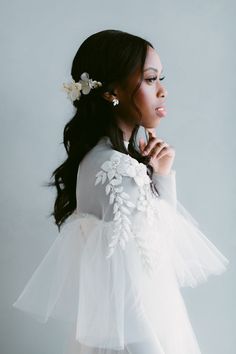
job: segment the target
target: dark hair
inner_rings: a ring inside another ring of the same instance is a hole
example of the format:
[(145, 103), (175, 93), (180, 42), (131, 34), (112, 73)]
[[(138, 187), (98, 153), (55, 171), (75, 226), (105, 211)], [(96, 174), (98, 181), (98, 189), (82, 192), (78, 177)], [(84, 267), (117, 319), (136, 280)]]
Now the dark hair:
[[(154, 169), (149, 165), (150, 157), (146, 157), (141, 155), (135, 140), (140, 125), (137, 124), (133, 130), (127, 150), (123, 140), (124, 139), (122, 130), (118, 126), (114, 117), (114, 106), (103, 97), (102, 93), (107, 91), (112, 92), (114, 83), (118, 83), (123, 86), (128, 78), (136, 69), (140, 68), (141, 74), (145, 62), (148, 46), (154, 48), (150, 42), (137, 36), (118, 30), (103, 30), (88, 37), (79, 48), (73, 60), (71, 71), (71, 75), (75, 82), (78, 82), (82, 73), (85, 72), (89, 73), (89, 77), (94, 80), (102, 82), (102, 86), (91, 90), (88, 95), (81, 94), (80, 100), (72, 101), (76, 111), (72, 119), (65, 125), (63, 137), (63, 141), (68, 157), (52, 174), (53, 182), (48, 183), (48, 186), (56, 186), (57, 194), (54, 205), (54, 209), (50, 216), (54, 216), (55, 222), (59, 230), (64, 221), (71, 215), (76, 208), (76, 183), (78, 167), (83, 158), (97, 143), (102, 136), (108, 136), (112, 142), (113, 149), (129, 155), (141, 162), (147, 165), (147, 173), (151, 177)], [(143, 78), (143, 74), (131, 96), (132, 102), (136, 110), (140, 113), (133, 100), (134, 95), (139, 88)], [(153, 183), (151, 182), (153, 192), (159, 194)]]

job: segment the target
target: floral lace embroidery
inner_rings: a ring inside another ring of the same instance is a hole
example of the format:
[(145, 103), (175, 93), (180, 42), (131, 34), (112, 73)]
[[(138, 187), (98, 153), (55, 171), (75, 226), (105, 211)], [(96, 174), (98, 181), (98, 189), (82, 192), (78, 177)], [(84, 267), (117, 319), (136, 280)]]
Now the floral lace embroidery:
[[(104, 162), (101, 166), (101, 170), (96, 175), (95, 185), (100, 183), (104, 184), (108, 180), (105, 189), (106, 194), (109, 195), (109, 203), (113, 204), (114, 222), (114, 227), (111, 241), (109, 244), (109, 251), (107, 255), (107, 258), (111, 257), (118, 243), (123, 250), (131, 237), (135, 240), (140, 254), (147, 270), (151, 270), (152, 266), (152, 260), (150, 254), (150, 249), (146, 240), (142, 236), (138, 236), (138, 232), (134, 232), (131, 221), (129, 217), (131, 213), (130, 209), (135, 207), (140, 211), (145, 212), (149, 223), (152, 223), (155, 214), (154, 211), (158, 212), (156, 209), (155, 203), (152, 203), (153, 197), (151, 196), (150, 185), (151, 181), (146, 171), (146, 165), (140, 163), (135, 159), (128, 155), (121, 154), (118, 152), (114, 152), (110, 159)], [(128, 176), (134, 179), (134, 180), (138, 186), (139, 194), (137, 205), (136, 205), (129, 200), (130, 196), (123, 190), (122, 181), (122, 176)]]

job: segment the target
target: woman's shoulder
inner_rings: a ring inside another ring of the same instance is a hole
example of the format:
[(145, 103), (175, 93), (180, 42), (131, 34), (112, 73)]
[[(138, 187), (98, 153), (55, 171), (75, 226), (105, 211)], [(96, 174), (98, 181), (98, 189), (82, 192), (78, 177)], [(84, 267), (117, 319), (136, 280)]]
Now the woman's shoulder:
[(113, 149), (110, 139), (106, 136), (103, 136), (93, 148), (88, 152), (87, 153), (81, 161), (83, 165), (90, 165), (90, 164), (98, 166), (100, 164), (111, 158), (111, 156), (121, 154), (123, 153)]
[(121, 158), (125, 158), (127, 155), (121, 152), (114, 149), (111, 142), (110, 138), (108, 136), (104, 136), (99, 139), (99, 140), (95, 146), (86, 154), (81, 162), (85, 165), (90, 164), (98, 166), (107, 161), (114, 158), (114, 157), (118, 156)]
[(126, 167), (130, 166), (137, 167), (139, 166), (147, 168), (144, 164), (139, 162), (134, 158), (127, 153), (127, 154), (114, 149), (111, 142), (110, 138), (108, 136), (104, 136), (102, 137), (101, 137), (97, 144), (87, 153), (83, 160), (86, 161), (91, 161), (95, 162), (96, 160), (96, 165), (101, 164), (108, 162), (111, 162), (113, 167), (115, 167), (119, 165), (126, 165)]
[(145, 164), (139, 162), (128, 154), (118, 151), (113, 148), (109, 137), (103, 136), (99, 141), (86, 155), (81, 163), (88, 168), (93, 170), (95, 174), (102, 175), (108, 175), (109, 179), (124, 176), (133, 177), (137, 182), (140, 178), (140, 182), (145, 180), (146, 184), (148, 181), (147, 168)]

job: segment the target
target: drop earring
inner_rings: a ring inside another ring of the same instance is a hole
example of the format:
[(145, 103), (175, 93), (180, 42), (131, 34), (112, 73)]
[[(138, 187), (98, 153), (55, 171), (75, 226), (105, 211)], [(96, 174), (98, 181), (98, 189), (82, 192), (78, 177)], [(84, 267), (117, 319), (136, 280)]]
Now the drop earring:
[(113, 106), (115, 106), (119, 104), (119, 100), (115, 98), (112, 100)]

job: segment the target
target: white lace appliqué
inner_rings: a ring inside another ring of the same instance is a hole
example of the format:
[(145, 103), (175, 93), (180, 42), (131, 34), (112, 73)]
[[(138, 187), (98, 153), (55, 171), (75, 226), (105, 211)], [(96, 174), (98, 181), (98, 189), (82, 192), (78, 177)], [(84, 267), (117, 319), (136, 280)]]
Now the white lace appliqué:
[[(96, 175), (95, 185), (100, 183), (104, 184), (108, 180), (105, 189), (106, 194), (109, 195), (109, 203), (113, 204), (114, 222), (114, 227), (109, 246), (109, 251), (106, 257), (108, 258), (112, 256), (118, 243), (123, 250), (127, 242), (132, 238), (135, 240), (138, 250), (147, 269), (151, 271), (152, 265), (152, 260), (150, 256), (150, 249), (144, 237), (143, 237), (133, 230), (131, 221), (129, 217), (131, 213), (131, 209), (136, 207), (140, 211), (146, 212), (145, 213), (148, 223), (152, 223), (156, 206), (152, 204), (152, 198), (150, 198), (150, 184), (151, 180), (147, 174), (146, 165), (140, 163), (135, 159), (128, 155), (122, 154), (118, 152), (114, 152), (110, 159), (104, 162), (101, 166), (101, 170)], [(138, 187), (139, 195), (137, 205), (131, 202), (130, 197), (123, 189), (122, 182), (122, 176), (128, 176), (133, 178)]]

